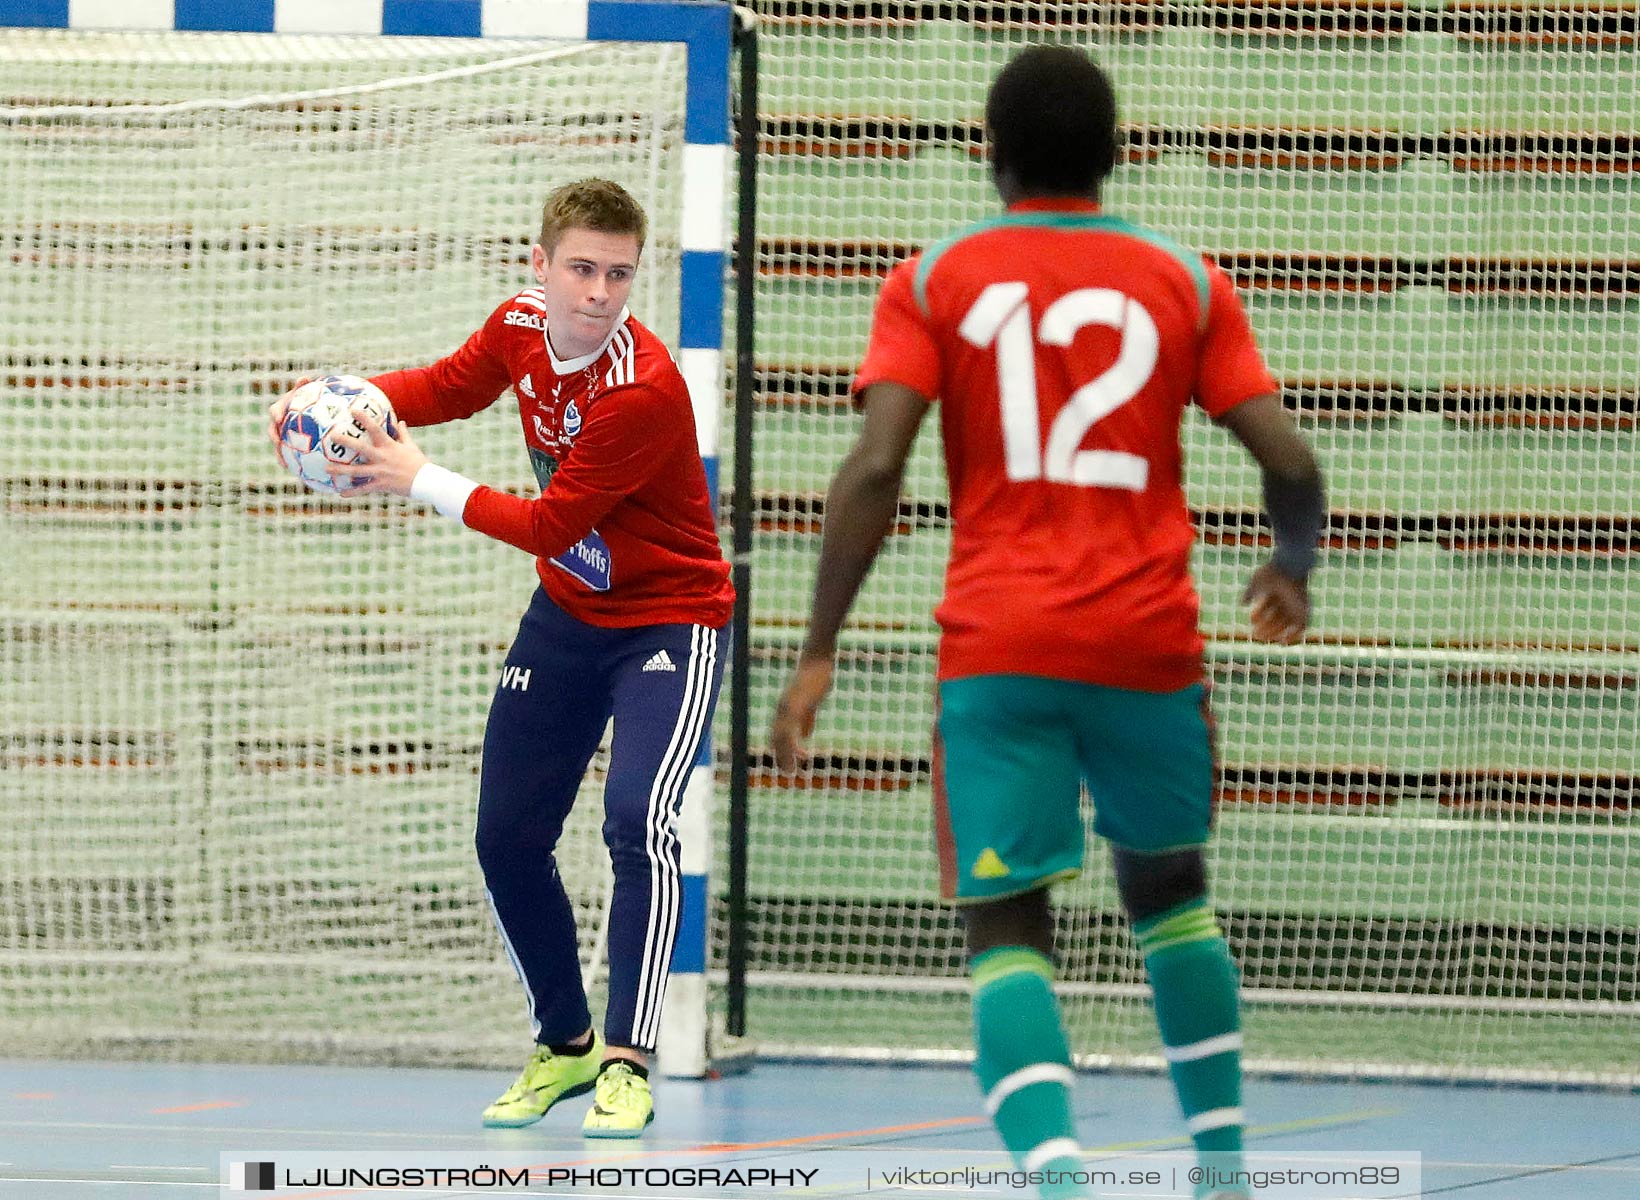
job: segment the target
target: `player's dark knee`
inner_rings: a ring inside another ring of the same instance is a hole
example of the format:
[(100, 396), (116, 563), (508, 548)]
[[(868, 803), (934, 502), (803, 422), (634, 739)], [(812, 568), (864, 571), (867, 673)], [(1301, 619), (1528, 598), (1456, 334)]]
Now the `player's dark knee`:
[(1155, 854), (1144, 854), (1120, 848), (1113, 848), (1113, 862), (1119, 895), (1130, 920), (1137, 921), (1154, 916), (1192, 900), (1205, 896), (1207, 883), (1204, 853), (1198, 848)]
[(543, 866), (552, 869), (552, 855), (562, 830), (562, 820), (554, 821), (537, 811), (521, 811), (522, 806), (487, 803), (481, 797), (474, 837), (474, 848), (481, 868), (487, 879), (514, 874), (521, 870), (531, 874)]
[[(522, 850), (519, 839), (504, 828), (480, 822), (475, 833), (474, 844), (477, 859), (483, 872), (487, 879), (509, 871), (518, 860)], [(534, 856), (539, 857), (539, 848), (530, 848)]]
[(965, 905), (959, 911), (966, 932), (967, 948), (970, 957), (1001, 946), (1024, 946), (1032, 948), (1051, 958), (1053, 949), (1053, 919), (1046, 888), (1040, 888), (1027, 893)]
[(601, 830), (604, 842), (615, 865), (640, 864), (646, 866), (653, 859), (666, 857), (669, 850), (676, 855), (676, 837), (661, 837), (652, 826), (645, 803), (622, 803), (618, 799), (606, 796), (606, 814)]

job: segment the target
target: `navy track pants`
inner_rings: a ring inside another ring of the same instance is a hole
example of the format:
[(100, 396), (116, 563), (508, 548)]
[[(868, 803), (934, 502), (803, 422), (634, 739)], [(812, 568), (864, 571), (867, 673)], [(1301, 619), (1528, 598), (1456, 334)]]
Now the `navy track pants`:
[(681, 912), (680, 859), (676, 820), (690, 773), (708, 733), (729, 644), (728, 632), (685, 623), (612, 629), (590, 626), (568, 615), (538, 589), (521, 623), (492, 703), (485, 734), (476, 833), (477, 852), (498, 927), (528, 996), (536, 1040), (544, 1045), (571, 1042), (591, 1024), (581, 977), (574, 915), (553, 855), (582, 778), (610, 717), (614, 718), (603, 827), (615, 878), (609, 932), (609, 998), (604, 1027), (606, 1042), (653, 1051)]

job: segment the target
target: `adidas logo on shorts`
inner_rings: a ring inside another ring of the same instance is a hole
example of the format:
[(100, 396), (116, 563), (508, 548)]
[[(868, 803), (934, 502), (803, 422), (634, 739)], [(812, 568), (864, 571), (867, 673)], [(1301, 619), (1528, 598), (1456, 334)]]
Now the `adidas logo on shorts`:
[(674, 672), (678, 669), (666, 650), (661, 649), (649, 658), (642, 668), (642, 672)]

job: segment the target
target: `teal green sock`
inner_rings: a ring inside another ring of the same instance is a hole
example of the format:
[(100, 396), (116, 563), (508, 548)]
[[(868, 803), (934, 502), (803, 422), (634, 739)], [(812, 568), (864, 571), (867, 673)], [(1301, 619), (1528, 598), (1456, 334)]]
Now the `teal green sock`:
[(1171, 1075), (1191, 1135), (1201, 1160), (1221, 1171), (1240, 1171), (1244, 1119), (1241, 1103), (1241, 1048), (1236, 969), (1214, 914), (1203, 897), (1133, 924), (1153, 990), (1155, 1011)]
[[(985, 1097), (985, 1105), (1005, 1143), (1022, 1170), (1069, 1173), (1083, 1169), (1069, 1102), (1073, 1080), (1069, 1048), (1052, 985), (1052, 964), (1041, 952), (1025, 947), (998, 947), (979, 954), (972, 962), (974, 1027), (977, 1053), (974, 1068)], [(1042, 1185), (1042, 1197), (1079, 1197), (1091, 1194), (1070, 1179)]]

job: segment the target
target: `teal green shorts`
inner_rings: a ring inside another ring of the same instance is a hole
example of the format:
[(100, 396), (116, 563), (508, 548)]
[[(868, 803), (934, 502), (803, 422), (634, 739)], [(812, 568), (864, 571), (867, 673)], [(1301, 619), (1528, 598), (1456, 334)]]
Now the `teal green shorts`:
[(959, 903), (1019, 894), (1080, 873), (1086, 836), (1080, 797), (1084, 781), (1092, 798), (1094, 831), (1115, 845), (1143, 854), (1200, 846), (1209, 836), (1213, 813), (1214, 766), (1211, 721), (1204, 688), (1200, 683), (1172, 693), (1149, 693), (1025, 675), (992, 675), (949, 680), (940, 684), (935, 757), (935, 814), (944, 894)]

